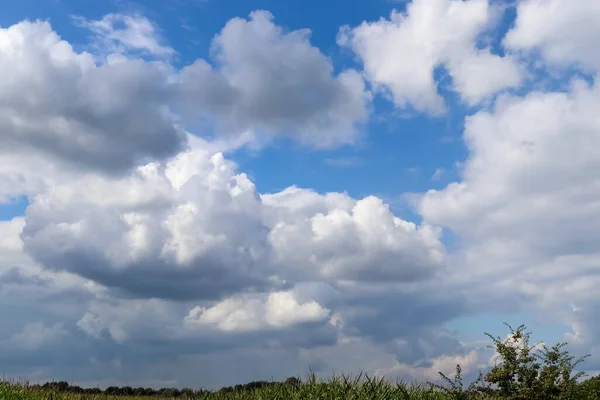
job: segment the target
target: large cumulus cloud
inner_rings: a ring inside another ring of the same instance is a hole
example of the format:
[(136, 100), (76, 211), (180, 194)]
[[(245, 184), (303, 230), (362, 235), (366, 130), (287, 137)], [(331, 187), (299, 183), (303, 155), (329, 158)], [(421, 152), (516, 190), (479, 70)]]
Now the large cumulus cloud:
[[(247, 368), (252, 357), (270, 362), (292, 362), (296, 369), (278, 371), (290, 375), (306, 372), (312, 364), (326, 373), (343, 364), (344, 350), (338, 345), (352, 342), (366, 354), (377, 348), (370, 372), (384, 360), (395, 363), (396, 348), (385, 344), (399, 335), (414, 338), (460, 311), (460, 301), (452, 299), (451, 314), (431, 313), (423, 325), (412, 307), (398, 310), (390, 304), (420, 302), (422, 285), (443, 272), (446, 257), (439, 228), (402, 221), (375, 195), (356, 200), (346, 193), (321, 193), (292, 186), (278, 193), (259, 194), (254, 184), (223, 152), (251, 141), (285, 135), (310, 146), (327, 147), (353, 143), (359, 133), (354, 124), (366, 118), (369, 98), (360, 75), (353, 69), (334, 75), (331, 61), (310, 44), (308, 30), (284, 32), (266, 11), (231, 20), (213, 41), (213, 64), (200, 60), (180, 71), (169, 64), (167, 44), (158, 44), (153, 27), (144, 17), (111, 15), (99, 21), (77, 20), (98, 35), (93, 47), (101, 54), (78, 53), (45, 22), (23, 22), (1, 30), (5, 72), (16, 78), (1, 85), (3, 144), (0, 154), (0, 193), (3, 197), (28, 196), (26, 215), (1, 223), (0, 315), (11, 323), (0, 328), (1, 364), (11, 367), (7, 373), (39, 379), (66, 379), (76, 382), (171, 385), (168, 375), (180, 385), (231, 384), (254, 378)], [(236, 373), (210, 381), (174, 374), (190, 362), (205, 365), (215, 353), (228, 360), (237, 355), (247, 357)], [(216, 121), (207, 141), (189, 133), (197, 116)], [(408, 325), (390, 324), (383, 335), (374, 327), (395, 316)], [(448, 299), (443, 296), (428, 296), (427, 310)], [(408, 368), (424, 356), (403, 359)], [(318, 353), (328, 350), (334, 359), (323, 360)], [(349, 369), (365, 369), (359, 363)]]
[(47, 22), (29, 22), (25, 21), (0, 30), (0, 73), (7, 78), (0, 83), (0, 142), (1, 154), (18, 152), (22, 155), (33, 152), (49, 158), (50, 163), (67, 161), (79, 167), (99, 169), (110, 172), (122, 171), (149, 159), (174, 155), (184, 148), (186, 136), (173, 122), (164, 103), (167, 92), (165, 78), (160, 70), (140, 60), (127, 60), (114, 64), (97, 65), (90, 53), (78, 53), (55, 33)]
[(270, 195), (263, 201), (251, 181), (220, 153), (213, 155), (200, 150), (181, 153), (166, 165), (150, 164), (139, 168), (136, 174), (123, 179), (114, 179), (96, 175), (83, 175), (77, 180), (56, 184), (51, 192), (41, 193), (31, 199), (22, 236), (26, 251), (48, 269), (68, 271), (135, 296), (177, 299), (216, 299), (244, 290), (284, 287), (308, 280), (384, 280), (409, 281), (430, 276), (443, 264), (443, 248), (439, 241), (440, 232), (428, 226), (419, 227), (395, 217), (381, 201), (373, 197), (355, 200), (344, 194), (332, 194), (333, 203), (315, 193), (311, 197), (298, 190), (297, 196), (304, 196), (302, 208), (314, 210), (308, 216), (289, 208), (280, 198), (291, 196), (291, 202), (297, 201), (292, 193)]
[(255, 11), (250, 14), (249, 19), (233, 18), (212, 41), (211, 52), (216, 64), (212, 66), (204, 60), (199, 60), (181, 71), (181, 94), (186, 103), (183, 109), (207, 118), (217, 118), (217, 129), (223, 132), (236, 132), (255, 128), (269, 138), (276, 134), (295, 138), (302, 143), (319, 148), (328, 148), (356, 142), (359, 132), (354, 124), (367, 120), (367, 104), (370, 98), (362, 78), (356, 70), (348, 69), (334, 75), (332, 62), (317, 48), (309, 44), (310, 30), (306, 29), (288, 32), (273, 23), (273, 15), (267, 11)]

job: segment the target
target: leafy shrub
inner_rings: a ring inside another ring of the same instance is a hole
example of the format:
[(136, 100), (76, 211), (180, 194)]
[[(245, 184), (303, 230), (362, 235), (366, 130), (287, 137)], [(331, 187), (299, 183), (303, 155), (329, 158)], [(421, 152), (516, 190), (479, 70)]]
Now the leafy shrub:
[(501, 358), (502, 362), (494, 366), (485, 376), (485, 381), (498, 387), (498, 394), (505, 398), (517, 400), (566, 399), (575, 398), (578, 379), (584, 376), (583, 372), (573, 374), (574, 369), (589, 355), (576, 359), (563, 349), (567, 343), (563, 342), (555, 345), (550, 348), (544, 344), (530, 345), (530, 335), (523, 324), (515, 330), (507, 324), (511, 332), (509, 339), (504, 341), (487, 333), (485, 334), (494, 341), (493, 347)]
[(499, 399), (522, 400), (556, 400), (581, 399), (584, 391), (587, 396), (593, 389), (600, 389), (600, 383), (587, 383), (588, 389), (584, 389), (582, 385), (578, 384), (578, 380), (584, 376), (583, 372), (573, 373), (577, 365), (584, 361), (589, 355), (576, 359), (563, 349), (567, 343), (563, 342), (550, 347), (542, 343), (530, 344), (530, 333), (526, 331), (526, 327), (522, 325), (515, 330), (506, 323), (511, 332), (507, 340), (485, 333), (494, 342), (489, 347), (495, 350), (499, 360), (486, 375), (480, 373), (479, 378), (466, 389), (463, 388), (460, 364), (456, 368), (456, 375), (453, 381), (440, 372), (443, 379), (448, 383), (449, 387), (430, 384), (446, 393), (450, 399), (462, 400), (493, 397)]

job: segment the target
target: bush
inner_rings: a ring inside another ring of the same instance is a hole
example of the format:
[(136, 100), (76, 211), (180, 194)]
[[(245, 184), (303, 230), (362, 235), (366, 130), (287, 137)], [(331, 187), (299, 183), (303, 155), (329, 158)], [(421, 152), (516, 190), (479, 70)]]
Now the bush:
[(530, 345), (530, 334), (522, 324), (516, 331), (506, 324), (512, 332), (509, 339), (505, 341), (487, 334), (494, 342), (493, 347), (500, 356), (502, 361), (500, 365), (495, 365), (485, 378), (487, 382), (497, 387), (500, 395), (506, 398), (534, 400), (543, 399), (566, 399), (575, 398), (578, 379), (585, 375), (581, 372), (573, 374), (574, 368), (590, 355), (576, 359), (563, 349), (567, 343), (565, 342), (559, 343), (550, 348), (545, 345)]
[[(456, 368), (456, 375), (453, 381), (440, 372), (441, 377), (451, 386), (445, 387), (429, 383), (446, 393), (451, 399), (460, 400), (483, 398), (482, 396), (492, 396), (499, 399), (522, 400), (553, 400), (582, 399), (594, 390), (600, 389), (600, 382), (588, 382), (586, 386), (578, 384), (578, 380), (586, 374), (581, 372), (573, 374), (574, 368), (590, 355), (576, 359), (563, 349), (567, 343), (563, 342), (549, 348), (544, 344), (537, 343), (530, 346), (530, 335), (523, 324), (515, 330), (506, 323), (511, 332), (507, 340), (503, 340), (488, 333), (485, 334), (494, 342), (489, 347), (495, 350), (499, 357), (500, 362), (493, 366), (491, 370), (484, 376), (481, 372), (478, 379), (466, 389), (463, 388), (460, 364)], [(589, 398), (600, 399), (598, 396)]]

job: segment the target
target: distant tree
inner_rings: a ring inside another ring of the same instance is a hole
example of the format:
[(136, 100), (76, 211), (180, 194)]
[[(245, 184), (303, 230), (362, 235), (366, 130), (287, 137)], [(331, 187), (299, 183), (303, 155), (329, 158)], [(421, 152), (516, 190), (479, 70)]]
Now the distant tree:
[(170, 398), (179, 397), (181, 392), (177, 389), (173, 388), (162, 388), (158, 390), (156, 394), (161, 397), (165, 397)]
[(195, 397), (195, 393), (194, 393), (193, 389), (189, 388), (184, 388), (180, 391), (180, 395), (185, 398), (191, 399), (191, 398)]
[(112, 395), (115, 396), (120, 394), (120, 388), (115, 386), (109, 386), (104, 390), (104, 394), (108, 395)]
[(226, 387), (222, 387), (218, 392), (221, 393), (226, 394), (224, 393), (229, 393), (234, 391), (234, 388), (230, 386)]
[(299, 386), (303, 383), (302, 382), (299, 378), (295, 377), (290, 377), (286, 379), (284, 383), (287, 385), (289, 385), (295, 387)]

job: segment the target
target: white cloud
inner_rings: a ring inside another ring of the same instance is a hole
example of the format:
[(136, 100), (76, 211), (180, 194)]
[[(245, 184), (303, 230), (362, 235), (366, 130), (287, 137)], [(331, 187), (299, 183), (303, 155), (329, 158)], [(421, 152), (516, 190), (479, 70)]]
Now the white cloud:
[[(323, 278), (362, 281), (393, 280), (408, 281), (425, 277), (430, 275), (443, 264), (444, 258), (443, 248), (439, 241), (441, 231), (429, 225), (418, 226), (395, 217), (384, 203), (373, 195), (358, 201), (350, 200), (345, 208), (338, 207), (320, 211), (308, 218), (302, 214), (284, 217), (282, 222), (272, 223), (273, 227), (269, 235), (269, 241), (274, 250), (276, 262), (284, 268), (288, 265), (301, 265), (304, 271), (318, 271)], [(262, 197), (271, 207), (277, 203), (269, 197)]]
[(498, 237), (514, 239), (515, 226), (520, 225), (519, 236), (527, 239), (527, 245), (536, 245), (535, 250), (556, 251), (560, 253), (568, 249), (556, 248), (556, 241), (569, 240), (583, 245), (590, 232), (582, 231), (578, 223), (582, 217), (589, 222), (596, 212), (593, 194), (596, 190), (594, 171), (598, 163), (595, 149), (598, 139), (596, 132), (600, 127), (593, 111), (600, 103), (600, 89), (597, 83), (591, 86), (576, 79), (568, 93), (551, 93), (533, 92), (524, 97), (506, 97), (500, 100), (493, 112), (482, 111), (467, 119), (465, 127), (465, 140), (472, 154), (464, 166), (462, 182), (450, 184), (444, 191), (430, 191), (422, 200), (420, 210), (430, 223), (445, 225), (470, 238), (475, 238), (484, 233), (492, 232)]
[(294, 138), (302, 143), (319, 148), (328, 148), (355, 142), (360, 133), (355, 125), (366, 120), (370, 95), (365, 89), (364, 81), (356, 70), (348, 69), (334, 75), (332, 62), (317, 48), (310, 43), (310, 30), (306, 29), (287, 32), (273, 22), (274, 16), (266, 11), (253, 11), (248, 19), (232, 18), (213, 40), (211, 54), (215, 61), (213, 67), (202, 59), (184, 68), (181, 74), (181, 90), (185, 103), (181, 106), (194, 115), (199, 113), (205, 117), (212, 115), (218, 119), (218, 130), (225, 132), (235, 132), (252, 128), (269, 138), (275, 134)]
[(562, 0), (523, 0), (518, 3), (515, 25), (507, 34), (504, 40), (504, 44), (508, 49), (515, 50), (529, 51), (538, 50), (545, 61), (551, 66), (566, 67), (576, 65), (592, 72), (600, 70), (600, 47), (596, 39), (600, 34), (600, 27), (597, 22), (600, 18), (600, 3), (595, 0), (580, 0), (576, 1)]
[(314, 301), (299, 303), (292, 292), (272, 292), (263, 300), (256, 298), (229, 298), (209, 308), (198, 306), (192, 309), (186, 317), (185, 322), (191, 325), (196, 324), (213, 326), (220, 330), (229, 331), (248, 331), (269, 328), (282, 328), (298, 324), (321, 321), (329, 317), (329, 311)]
[(82, 17), (76, 17), (74, 18), (78, 25), (89, 30), (95, 34), (93, 45), (96, 51), (104, 52), (108, 55), (115, 53), (125, 55), (132, 53), (142, 53), (142, 54), (160, 57), (169, 57), (176, 53), (174, 49), (163, 43), (164, 39), (160, 36), (158, 27), (154, 23), (144, 16), (135, 14), (131, 15), (110, 13), (106, 15), (100, 20), (89, 20)]
[(154, 163), (138, 168), (134, 175), (122, 178), (112, 178), (90, 173), (54, 183), (51, 191), (41, 192), (31, 199), (22, 236), (27, 253), (49, 270), (65, 270), (107, 286), (128, 291), (137, 296), (147, 297), (216, 299), (224, 295), (251, 288), (263, 290), (289, 282), (299, 282), (313, 279), (344, 280), (389, 280), (401, 282), (423, 279), (434, 274), (443, 265), (444, 253), (439, 230), (429, 225), (418, 226), (395, 217), (381, 200), (372, 196), (358, 201), (344, 194), (321, 195), (293, 188), (277, 194), (260, 196), (249, 179), (219, 153), (214, 155), (198, 149), (184, 152), (165, 164)]
[[(32, 160), (25, 163), (39, 163), (38, 157), (47, 158), (48, 170), (53, 170), (58, 163), (67, 163), (78, 168), (90, 168), (113, 172), (121, 172), (140, 162), (172, 155), (184, 148), (186, 136), (174, 124), (170, 116), (165, 113), (165, 101), (164, 72), (139, 60), (126, 61), (113, 65), (96, 66), (90, 53), (76, 53), (70, 45), (56, 34), (47, 22), (22, 22), (6, 28), (0, 28), (0, 75), (12, 77), (0, 83), (0, 128), (3, 133), (0, 137), (0, 156), (9, 160), (18, 154)], [(3, 175), (8, 174), (8, 180), (20, 183), (29, 179), (14, 166), (2, 164)]]
[(478, 37), (489, 28), (495, 20), (496, 8), (490, 7), (487, 0), (458, 1), (454, 0), (416, 0), (406, 5), (406, 12), (393, 11), (388, 19), (364, 23), (354, 28), (346, 27), (341, 30), (338, 40), (339, 44), (350, 47), (362, 61), (366, 77), (375, 87), (391, 93), (396, 106), (403, 108), (411, 106), (420, 111), (435, 115), (445, 112), (446, 108), (444, 100), (438, 92), (438, 84), (434, 76), (435, 69), (444, 65), (452, 78), (454, 88), (468, 104), (475, 105), (495, 93), (504, 89), (519, 86), (522, 78), (520, 68), (511, 56), (501, 57), (491, 53), (489, 49), (477, 47)]
[(520, 86), (523, 78), (524, 71), (517, 63), (516, 59), (511, 56), (501, 57), (492, 53), (488, 50), (478, 50), (468, 55), (452, 57), (448, 63), (449, 72), (453, 80), (454, 88), (469, 105), (476, 105), (491, 95), (506, 88), (514, 88)]

